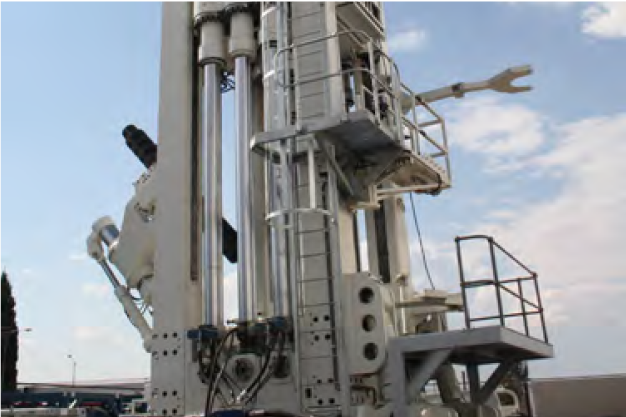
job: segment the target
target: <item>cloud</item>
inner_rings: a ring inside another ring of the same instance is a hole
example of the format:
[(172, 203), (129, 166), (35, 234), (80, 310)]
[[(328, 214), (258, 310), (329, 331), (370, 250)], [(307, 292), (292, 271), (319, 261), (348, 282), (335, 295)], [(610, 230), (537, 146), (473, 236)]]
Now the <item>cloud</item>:
[(101, 299), (105, 298), (109, 296), (114, 292), (110, 284), (104, 283), (86, 283), (81, 286), (81, 291), (84, 295), (89, 296), (96, 298)]
[(598, 2), (584, 9), (582, 13), (582, 32), (589, 35), (601, 38), (626, 38), (626, 3), (622, 2)]
[(395, 53), (401, 52), (412, 51), (422, 48), (424, 46), (427, 39), (427, 33), (423, 29), (415, 28), (411, 28), (406, 30), (400, 31), (393, 33), (388, 37), (387, 42), (388, 47)]
[(72, 261), (73, 262), (83, 262), (88, 259), (88, 256), (86, 252), (74, 252), (76, 253), (72, 253), (68, 256), (68, 260)]
[(556, 9), (565, 9), (572, 6), (577, 2), (573, 1), (504, 1), (503, 3), (513, 6), (539, 6), (548, 7)]
[(82, 325), (80, 326), (76, 326), (73, 330), (73, 336), (76, 341), (84, 343), (99, 343), (97, 344), (105, 343), (117, 346), (126, 346), (128, 342), (120, 331), (117, 331), (111, 327), (107, 326), (98, 326)]
[(494, 172), (509, 171), (519, 169), (523, 166), (520, 158), (527, 156), (537, 151), (545, 141), (548, 128), (545, 118), (539, 114), (519, 104), (504, 104), (500, 101), (492, 97), (466, 98), (449, 113), (449, 137), (453, 138), (455, 146), (460, 147), (468, 151), (481, 153), (487, 157), (487, 170)]
[(102, 339), (106, 337), (107, 332), (105, 327), (91, 326), (78, 326), (74, 329), (73, 334), (76, 339), (82, 341), (89, 341), (98, 340)]
[[(584, 34), (605, 39), (611, 39), (626, 38), (626, 1), (594, 1), (582, 10), (580, 17), (582, 24), (581, 30)], [(540, 6), (557, 10), (566, 10), (578, 3), (574, 1), (504, 1), (503, 3), (513, 6)]]
[[(626, 169), (623, 158), (626, 153), (626, 113), (590, 118), (560, 125), (542, 121), (542, 129), (536, 131), (546, 140), (546, 131), (552, 131), (556, 139), (552, 139), (548, 149), (541, 153), (529, 154), (530, 149), (521, 149), (512, 144), (509, 152), (518, 154), (526, 171), (534, 171), (543, 182), (556, 181), (560, 187), (542, 200), (519, 205), (502, 216), (502, 211), (495, 200), (493, 212), (484, 216), (489, 220), (476, 227), (476, 232), (484, 232), (494, 236), (523, 260), (527, 261), (539, 272), (541, 287), (550, 294), (550, 303), (545, 302), (548, 315), (557, 322), (571, 321), (592, 323), (615, 321), (613, 309), (607, 308), (626, 296), (626, 259), (623, 255), (623, 236), (626, 231), (626, 217), (623, 213), (626, 202), (626, 189), (623, 185)], [(475, 146), (469, 148), (491, 156), (490, 147)], [(535, 120), (535, 116), (526, 114), (526, 120)], [(482, 142), (483, 138), (478, 136), (473, 143)], [(519, 114), (525, 114), (529, 109), (520, 110)]]

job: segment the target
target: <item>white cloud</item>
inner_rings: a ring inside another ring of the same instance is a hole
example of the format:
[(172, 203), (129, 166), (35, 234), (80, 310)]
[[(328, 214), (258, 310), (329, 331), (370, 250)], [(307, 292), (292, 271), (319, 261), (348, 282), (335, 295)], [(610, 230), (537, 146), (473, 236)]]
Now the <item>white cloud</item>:
[(601, 38), (626, 38), (626, 3), (622, 2), (599, 2), (584, 9), (582, 13), (582, 29), (583, 33)]
[(102, 327), (92, 326), (79, 326), (74, 329), (74, 336), (77, 340), (84, 341), (88, 341), (97, 340), (105, 338), (106, 334), (106, 328)]
[[(73, 330), (74, 339), (82, 343), (105, 343), (117, 346), (125, 346), (128, 342), (120, 331), (108, 326), (97, 326), (84, 325), (80, 326), (76, 326)], [(139, 339), (138, 334), (137, 337)]]
[[(437, 241), (424, 237), (423, 241), (425, 254), (429, 272), (434, 285), (437, 289), (446, 289), (454, 292), (458, 292), (458, 276), (456, 268), (456, 255), (454, 249), (454, 244), (451, 240), (442, 241)], [(411, 275), (411, 282), (415, 290), (419, 292), (431, 287), (424, 265), (422, 254), (418, 239), (416, 238), (410, 241), (409, 248), (409, 256)], [(414, 230), (411, 219), (407, 223), (407, 227)]]
[(415, 28), (404, 30), (393, 33), (388, 37), (387, 42), (388, 47), (395, 53), (407, 51), (413, 51), (423, 47), (427, 39), (427, 33), (423, 29)]
[(626, 259), (623, 255), (623, 237), (626, 232), (626, 218), (623, 214), (626, 206), (626, 188), (622, 185), (626, 174), (626, 166), (623, 159), (626, 152), (626, 113), (612, 116), (590, 118), (563, 125), (544, 126), (556, 135), (556, 140), (548, 151), (538, 155), (529, 155), (521, 159), (526, 169), (535, 171), (546, 181), (557, 177), (561, 188), (542, 201), (524, 204), (502, 218), (499, 207), (493, 210), (497, 218), (491, 218), (489, 223), (478, 226), (476, 231), (485, 232), (494, 236), (523, 260), (528, 261), (539, 273), (542, 288), (551, 294), (545, 304), (548, 316), (558, 322), (571, 321), (592, 323), (615, 320), (614, 305), (626, 296)]
[(94, 297), (100, 299), (108, 297), (109, 295), (113, 293), (113, 289), (109, 284), (105, 283), (86, 283), (81, 286), (81, 290), (84, 295)]
[(76, 253), (71, 253), (68, 257), (69, 260), (73, 262), (82, 262), (88, 259), (88, 256), (86, 252), (85, 253), (81, 252), (74, 252)]
[[(606, 39), (626, 38), (626, 1), (594, 1), (582, 10), (580, 17), (582, 24), (582, 32), (588, 35)], [(565, 10), (578, 3), (574, 1), (504, 1), (503, 3), (513, 6), (540, 6), (557, 10)]]
[(565, 9), (575, 4), (575, 1), (506, 1), (502, 2), (513, 6), (523, 6), (528, 5), (537, 6), (550, 7), (556, 9)]
[(453, 146), (460, 146), (468, 151), (482, 153), (488, 157), (487, 168), (492, 171), (508, 171), (518, 169), (523, 165), (521, 158), (531, 154), (538, 150), (545, 141), (546, 121), (541, 115), (519, 104), (504, 104), (492, 97), (466, 98), (449, 113), (449, 137), (453, 139)]

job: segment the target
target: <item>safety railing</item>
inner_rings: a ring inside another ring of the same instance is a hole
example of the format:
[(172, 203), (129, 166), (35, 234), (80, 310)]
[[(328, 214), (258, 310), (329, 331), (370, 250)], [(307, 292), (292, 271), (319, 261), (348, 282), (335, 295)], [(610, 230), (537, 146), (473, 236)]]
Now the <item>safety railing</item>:
[[(415, 93), (401, 81), (400, 72), (394, 60), (379, 49), (367, 33), (359, 30), (344, 30), (279, 49), (274, 56), (274, 67), (278, 69), (273, 74), (277, 88), (290, 91), (293, 98), (295, 118), (294, 124), (300, 127), (303, 121), (299, 105), (302, 99), (300, 91), (303, 86), (313, 83), (337, 78), (341, 80), (342, 102), (346, 102), (345, 91), (350, 91), (354, 98), (352, 106), (345, 106), (344, 114), (364, 110), (369, 111), (378, 125), (387, 127), (393, 137), (407, 149), (444, 169), (449, 183), (450, 171), (447, 137), (444, 119), (426, 103), (418, 100)], [(309, 76), (300, 76), (297, 64), (300, 48), (332, 40), (339, 42), (339, 38), (349, 36), (354, 40), (355, 33), (368, 40), (359, 45), (363, 53), (367, 52), (367, 62), (332, 72)], [(420, 123), (418, 119), (417, 107), (423, 108), (431, 119)], [(426, 130), (435, 127), (439, 128), (438, 139), (433, 138)], [(279, 68), (293, 68), (293, 78), (287, 77)], [(415, 191), (410, 187), (405, 187), (409, 191)], [(291, 65), (279, 64), (286, 61)]]
[[(497, 320), (502, 327), (507, 327), (507, 319), (522, 318), (525, 336), (532, 336), (528, 319), (532, 316), (538, 316), (540, 324), (541, 335), (544, 342), (549, 342), (545, 323), (544, 312), (538, 282), (537, 274), (530, 269), (494, 240), (492, 236), (480, 235), (469, 235), (455, 238), (460, 279), (465, 315), (465, 324), (468, 329), (476, 322)], [(471, 240), (481, 240), (486, 241), (489, 249), (489, 257), (492, 277), (478, 280), (467, 280), (463, 264), (462, 253), (462, 243)], [(474, 316), (469, 304), (467, 290), (492, 286), (495, 290), (497, 306), (497, 314)], [(498, 251), (528, 275), (518, 277), (502, 279), (496, 256)], [(518, 302), (519, 311), (505, 312), (503, 297), (506, 293)], [(524, 292), (524, 285), (528, 281), (533, 286), (534, 298), (532, 301)]]

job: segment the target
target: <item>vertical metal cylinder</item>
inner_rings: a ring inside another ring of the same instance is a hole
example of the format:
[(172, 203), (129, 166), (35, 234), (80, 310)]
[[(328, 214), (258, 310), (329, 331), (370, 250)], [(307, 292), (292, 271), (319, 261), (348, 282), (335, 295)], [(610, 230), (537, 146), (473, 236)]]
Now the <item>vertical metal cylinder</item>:
[(222, 193), (221, 134), (222, 128), (221, 123), (222, 113), (221, 108), (220, 69), (217, 63), (206, 63), (203, 68), (204, 83), (202, 93), (202, 181), (204, 233), (202, 242), (203, 260), (204, 322), (209, 325), (222, 326), (224, 322), (223, 311), (222, 224)]
[(251, 92), (249, 59), (245, 56), (237, 56), (235, 60), (236, 137), (237, 197), (238, 231), (238, 268), (239, 320), (253, 321), (256, 317), (256, 283), (254, 275), (255, 250), (254, 243), (254, 227), (253, 222), (254, 206), (251, 198), (250, 179), (250, 151), (249, 146), (251, 134)]
[[(283, 126), (282, 119), (278, 113), (278, 105), (282, 102), (283, 94), (278, 94), (276, 80), (275, 56), (279, 43), (278, 36), (282, 36), (282, 30), (279, 19), (279, 4), (274, 4), (267, 7), (262, 14), (260, 34), (263, 51), (262, 57), (264, 98), (264, 131), (272, 131)], [(273, 297), (273, 316), (278, 317), (290, 317), (290, 299), (288, 279), (288, 264), (286, 220), (286, 215), (279, 215), (271, 221), (271, 229), (270, 250), (272, 270), (270, 277)], [(282, 197), (285, 192), (281, 187), (281, 178), (285, 174), (274, 160), (274, 155), (280, 154), (280, 145), (272, 144), (265, 162), (268, 188), (268, 212), (280, 211), (286, 208)]]

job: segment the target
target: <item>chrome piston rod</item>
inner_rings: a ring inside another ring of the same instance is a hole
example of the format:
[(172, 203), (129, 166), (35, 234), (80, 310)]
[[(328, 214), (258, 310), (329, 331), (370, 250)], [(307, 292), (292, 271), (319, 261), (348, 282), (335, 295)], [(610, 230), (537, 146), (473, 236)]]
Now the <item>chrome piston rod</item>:
[[(266, 131), (272, 131), (284, 126), (284, 118), (278, 109), (282, 99), (282, 94), (279, 98), (275, 77), (274, 57), (278, 48), (282, 48), (283, 29), (280, 20), (281, 16), (279, 12), (283, 10), (280, 4), (271, 5), (266, 2), (266, 8), (262, 14), (260, 33), (262, 37), (263, 52), (262, 56), (264, 97), (264, 127)], [(273, 222), (271, 241), (272, 271), (270, 277), (272, 288), (275, 317), (290, 317), (290, 290), (288, 281), (289, 273), (289, 263), (287, 247), (286, 215), (279, 215)], [(285, 194), (289, 191), (281, 188), (282, 179), (288, 172), (281, 172), (281, 167), (273, 161), (273, 153), (283, 145), (272, 145), (272, 151), (266, 159), (266, 172), (268, 184), (269, 199), (268, 212), (271, 212), (288, 209), (284, 202)], [(280, 40), (276, 35), (280, 33)]]
[(250, 169), (251, 165), (249, 144), (251, 136), (251, 91), (249, 58), (245, 56), (237, 56), (235, 60), (235, 81), (236, 119), (236, 149), (237, 195), (238, 239), (238, 271), (239, 319), (246, 321), (256, 320), (256, 283), (254, 275), (255, 250), (254, 243), (254, 227), (253, 223), (254, 203), (251, 197), (252, 193), (250, 187)]
[(204, 230), (202, 242), (203, 286), (204, 295), (203, 300), (204, 323), (209, 325), (222, 326), (224, 322), (223, 309), (222, 220), (222, 165), (221, 161), (222, 147), (222, 117), (220, 80), (221, 72), (218, 63), (206, 63), (203, 68), (204, 83), (202, 93), (202, 134), (201, 138), (202, 154), (202, 185)]

